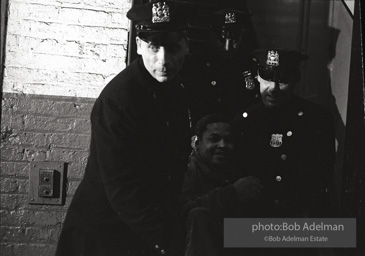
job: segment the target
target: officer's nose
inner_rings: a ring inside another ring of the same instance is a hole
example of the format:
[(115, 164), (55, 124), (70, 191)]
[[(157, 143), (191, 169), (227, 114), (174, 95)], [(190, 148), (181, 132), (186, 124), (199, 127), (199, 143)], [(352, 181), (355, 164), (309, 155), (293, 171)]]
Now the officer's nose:
[(168, 54), (167, 49), (163, 46), (162, 45), (159, 49), (159, 50), (157, 54), (158, 63), (162, 65), (165, 65), (168, 61)]
[(274, 81), (271, 81), (269, 86), (269, 90), (272, 91), (276, 91), (280, 90), (279, 83)]

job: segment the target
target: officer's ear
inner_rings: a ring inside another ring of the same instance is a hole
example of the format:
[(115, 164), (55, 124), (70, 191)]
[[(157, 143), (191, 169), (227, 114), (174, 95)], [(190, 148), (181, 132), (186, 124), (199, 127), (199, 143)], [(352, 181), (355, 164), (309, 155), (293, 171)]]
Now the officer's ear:
[(197, 151), (197, 149), (199, 146), (199, 140), (197, 135), (195, 135), (191, 137), (191, 146), (193, 150), (193, 151)]
[(255, 78), (259, 83), (261, 79), (261, 78), (259, 74), (259, 71), (257, 71), (257, 73), (255, 77)]
[(136, 39), (137, 53), (137, 54), (141, 55), (141, 41), (142, 41), (137, 35)]

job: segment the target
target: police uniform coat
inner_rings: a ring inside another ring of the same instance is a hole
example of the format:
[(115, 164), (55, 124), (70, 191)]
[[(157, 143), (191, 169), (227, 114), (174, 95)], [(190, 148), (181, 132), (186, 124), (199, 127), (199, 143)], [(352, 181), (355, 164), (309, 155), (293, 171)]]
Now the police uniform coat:
[(263, 216), (272, 217), (327, 217), (329, 204), (327, 190), (330, 181), (332, 177), (335, 157), (335, 150), (334, 125), (331, 113), (326, 109), (294, 95), (288, 104), (272, 109), (266, 108), (261, 101), (239, 112), (235, 118), (235, 122), (239, 136), (239, 157), (246, 172), (261, 179), (264, 186), (264, 201), (262, 205)]
[[(252, 76), (246, 74), (251, 74), (247, 58), (240, 56), (239, 64), (232, 55), (220, 50), (208, 46), (203, 51), (199, 51), (188, 55), (185, 61), (183, 69), (183, 75), (187, 82), (187, 87), (189, 94), (189, 107), (191, 111), (194, 124), (205, 115), (218, 112), (224, 113), (233, 117), (234, 113), (240, 108), (251, 104), (257, 101), (257, 88), (254, 87)], [(251, 83), (253, 87), (248, 87), (245, 79), (250, 79)]]
[(91, 138), (90, 153), (84, 177), (73, 198), (64, 223), (57, 250), (57, 255), (139, 255), (143, 252), (152, 255), (148, 250), (153, 247), (156, 253), (170, 253), (168, 246), (177, 250), (184, 239), (178, 238), (176, 244), (171, 241), (173, 237), (183, 237), (179, 232), (179, 219), (178, 198), (189, 152), (189, 120), (188, 111), (184, 102), (184, 89), (178, 81), (166, 84), (157, 82), (144, 67), (142, 59), (140, 57), (120, 73), (107, 85), (95, 103), (91, 115)]

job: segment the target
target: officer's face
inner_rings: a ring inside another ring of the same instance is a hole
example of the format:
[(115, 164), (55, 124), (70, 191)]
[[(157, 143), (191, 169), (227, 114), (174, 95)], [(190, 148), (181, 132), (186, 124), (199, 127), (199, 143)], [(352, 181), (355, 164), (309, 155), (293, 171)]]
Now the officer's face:
[(212, 123), (207, 125), (207, 128), (204, 132), (201, 139), (198, 139), (195, 145), (197, 153), (204, 159), (214, 165), (223, 165), (227, 164), (231, 161), (233, 153), (234, 148), (233, 139), (232, 128), (230, 124), (222, 122)]
[(266, 107), (271, 108), (273, 108), (281, 105), (288, 101), (292, 95), (292, 89), (290, 85), (290, 83), (283, 83), (271, 81), (268, 81), (264, 79), (258, 75), (258, 80), (260, 84), (260, 91), (263, 103), (264, 103)]
[(185, 57), (188, 52), (188, 48), (187, 43), (185, 38), (178, 37), (176, 33), (172, 32), (165, 36), (162, 44), (157, 44), (144, 39), (138, 37), (136, 38), (137, 48), (137, 53), (141, 55), (143, 60), (144, 65), (147, 70), (151, 75), (154, 78), (161, 83), (170, 81), (175, 77), (182, 67)]

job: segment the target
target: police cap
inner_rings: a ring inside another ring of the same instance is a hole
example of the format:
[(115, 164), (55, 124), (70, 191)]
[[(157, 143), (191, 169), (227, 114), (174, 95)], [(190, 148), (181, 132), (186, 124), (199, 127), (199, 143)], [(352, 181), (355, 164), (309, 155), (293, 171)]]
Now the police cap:
[(183, 30), (187, 28), (187, 19), (191, 8), (189, 4), (185, 2), (181, 2), (168, 0), (163, 1), (152, 1), (146, 4), (135, 5), (127, 12), (127, 16), (130, 20), (134, 22), (137, 32), (170, 32)]
[(226, 8), (218, 10), (211, 14), (211, 16), (214, 20), (213, 25), (218, 28), (234, 28), (243, 26), (246, 17), (248, 17), (252, 15), (252, 13), (245, 11), (243, 11), (238, 9), (230, 8)]
[(295, 82), (299, 81), (300, 77), (300, 73), (299, 69), (301, 61), (307, 59), (308, 55), (301, 54), (300, 52), (294, 50), (278, 49), (260, 49), (256, 50), (252, 53), (253, 59), (257, 66), (260, 77), (268, 81), (273, 81), (286, 83), (289, 82)]

